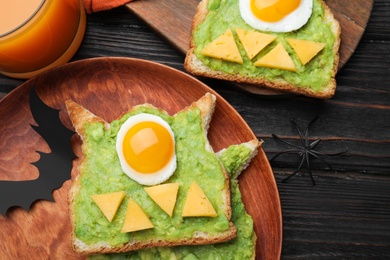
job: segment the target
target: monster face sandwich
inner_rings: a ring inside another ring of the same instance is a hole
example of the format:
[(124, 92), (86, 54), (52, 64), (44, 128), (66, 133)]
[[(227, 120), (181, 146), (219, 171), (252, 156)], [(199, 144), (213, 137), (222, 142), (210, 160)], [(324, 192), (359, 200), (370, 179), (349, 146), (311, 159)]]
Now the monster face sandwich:
[(267, 88), (301, 94), (312, 97), (325, 99), (333, 96), (336, 88), (335, 76), (338, 69), (340, 37), (340, 27), (330, 10), (322, 0), (229, 0), (225, 1), (217, 0), (202, 0), (199, 5), (193, 21), (190, 48), (186, 56), (185, 69), (195, 75), (210, 77), (231, 81), (260, 85)]
[[(72, 226), (72, 245), (76, 252), (86, 255), (127, 252), (151, 252), (143, 250), (175, 246), (191, 246), (208, 245), (230, 241), (236, 238), (242, 227), (236, 227), (233, 220), (243, 217), (249, 221), (244, 229), (248, 235), (239, 245), (247, 244), (249, 255), (254, 255), (254, 233), (250, 218), (240, 214), (245, 212), (240, 208), (238, 216), (232, 209), (232, 193), (236, 204), (241, 208), (235, 183), (231, 185), (230, 172), (237, 173), (241, 171), (255, 154), (260, 143), (257, 139), (245, 146), (238, 146), (243, 150), (223, 152), (215, 154), (207, 138), (207, 132), (217, 98), (208, 92), (197, 101), (172, 116), (165, 111), (148, 104), (137, 105), (110, 124), (73, 101), (66, 101), (68, 113), (74, 127), (83, 142), (80, 164), (77, 168), (78, 175), (73, 182), (69, 194), (70, 219)], [(248, 155), (239, 160), (240, 156), (230, 157), (231, 153)]]

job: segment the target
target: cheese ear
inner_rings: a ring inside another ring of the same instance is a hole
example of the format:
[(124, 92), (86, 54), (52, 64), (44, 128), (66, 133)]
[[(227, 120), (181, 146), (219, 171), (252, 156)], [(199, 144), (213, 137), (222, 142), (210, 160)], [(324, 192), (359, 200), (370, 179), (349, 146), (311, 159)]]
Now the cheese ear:
[(154, 186), (149, 187), (145, 187), (144, 189), (153, 200), (154, 200), (171, 218), (173, 213), (174, 207), (176, 203), (177, 195), (179, 187), (179, 183), (165, 183), (167, 184), (162, 184)]
[(254, 63), (255, 66), (259, 66), (271, 68), (281, 69), (295, 72), (296, 71), (296, 67), (294, 63), (291, 58), (282, 44), (283, 43), (279, 43), (277, 46), (264, 56)]
[(247, 54), (250, 59), (254, 58), (257, 54), (276, 39), (276, 36), (269, 34), (262, 33), (254, 31), (247, 31), (243, 29), (238, 28), (235, 30)]
[(151, 222), (149, 218), (142, 209), (134, 200), (130, 199), (129, 200), (126, 215), (121, 232), (124, 233), (142, 230), (149, 229), (154, 227), (153, 223)]
[(303, 40), (288, 38), (286, 40), (294, 50), (302, 63), (304, 65), (307, 63), (321, 51), (325, 46), (325, 44), (320, 42), (316, 42)]
[(92, 195), (92, 198), (106, 217), (110, 223), (113, 220), (120, 205), (122, 201), (125, 196), (125, 192), (124, 191), (120, 191), (118, 192), (111, 193), (105, 194), (98, 194)]
[(197, 217), (202, 216), (211, 217), (215, 217), (217, 216), (217, 212), (215, 210), (213, 206), (199, 185), (198, 185), (194, 180), (190, 186), (184, 206), (182, 214), (183, 217)]
[(243, 63), (241, 56), (234, 39), (231, 29), (230, 28), (225, 31), (225, 33), (216, 38), (216, 39), (207, 45), (201, 52), (202, 55), (210, 57), (227, 61), (234, 62), (241, 64)]

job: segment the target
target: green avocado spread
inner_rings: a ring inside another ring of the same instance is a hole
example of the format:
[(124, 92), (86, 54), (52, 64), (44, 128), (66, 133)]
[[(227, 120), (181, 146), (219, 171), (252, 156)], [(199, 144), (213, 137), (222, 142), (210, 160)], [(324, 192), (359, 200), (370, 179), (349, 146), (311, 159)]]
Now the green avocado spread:
[(219, 155), (219, 159), (223, 164), (228, 173), (232, 175), (231, 178), (236, 178), (236, 173), (239, 173), (241, 168), (244, 167), (246, 162), (251, 155), (251, 150), (246, 146), (242, 144), (238, 145), (232, 145), (230, 146), (226, 149)]
[[(191, 238), (198, 232), (206, 232), (213, 235), (229, 229), (229, 220), (220, 206), (224, 204), (222, 193), (225, 188), (226, 183), (220, 162), (215, 154), (206, 150), (206, 142), (199, 108), (195, 107), (178, 113), (173, 117), (162, 111), (154, 108), (142, 106), (133, 111), (128, 113), (121, 118), (111, 123), (111, 127), (107, 131), (101, 123), (90, 124), (86, 126), (86, 136), (83, 146), (83, 151), (85, 155), (85, 160), (80, 166), (80, 177), (81, 187), (75, 199), (75, 206), (74, 210), (76, 218), (75, 235), (86, 244), (92, 244), (104, 241), (113, 246), (119, 246), (129, 241), (142, 241), (149, 239), (175, 240), (181, 238)], [(159, 115), (170, 125), (175, 135), (177, 163), (177, 169), (166, 183), (178, 182), (180, 184), (175, 207), (172, 217), (165, 213), (146, 193), (143, 186), (132, 180), (122, 171), (115, 148), (116, 136), (121, 126), (128, 117), (141, 112)], [(192, 180), (196, 182), (203, 190), (217, 212), (218, 217), (182, 217), (182, 212), (187, 193)], [(154, 228), (126, 233), (121, 233), (129, 197), (138, 203), (153, 223)], [(121, 204), (112, 222), (108, 221), (96, 204), (92, 200), (91, 196), (97, 194), (104, 194), (119, 191), (125, 191), (126, 195)]]
[[(216, 244), (192, 246), (160, 247), (146, 249), (125, 253), (117, 254), (95, 255), (89, 258), (93, 260), (114, 259), (153, 260), (161, 259), (180, 260), (202, 260), (206, 259), (210, 260), (219, 259), (229, 260), (244, 259), (253, 259), (255, 251), (255, 237), (253, 221), (250, 215), (248, 215), (243, 204), (237, 180), (231, 177), (232, 220), (237, 230), (237, 237), (230, 241), (222, 243)], [(236, 176), (236, 170), (241, 168), (250, 156), (250, 149), (241, 143), (240, 145), (233, 145), (224, 150), (219, 159), (225, 167), (230, 165), (228, 172), (231, 176)]]
[[(242, 45), (235, 34), (235, 28), (258, 31), (245, 23), (240, 14), (238, 0), (209, 0), (208, 7), (208, 13), (204, 22), (201, 23), (193, 34), (193, 39), (196, 46), (195, 54), (205, 65), (214, 70), (221, 71), (231, 74), (237, 74), (241, 76), (263, 78), (274, 81), (284, 80), (299, 87), (308, 87), (316, 91), (321, 91), (322, 87), (329, 81), (333, 73), (334, 56), (332, 51), (335, 39), (330, 27), (324, 19), (324, 9), (320, 2), (323, 0), (313, 0), (313, 7), (312, 14), (308, 22), (298, 30), (286, 33), (281, 33), (263, 32), (277, 36), (276, 40), (264, 49), (256, 56), (251, 60), (248, 58)], [(243, 59), (243, 64), (234, 63), (204, 56), (200, 53), (205, 46), (224, 33), (229, 28), (231, 28), (238, 48)], [(275, 69), (263, 67), (257, 67), (253, 65), (255, 61), (262, 57), (279, 43), (282, 43), (295, 64), (297, 71), (293, 72), (280, 69)], [(310, 62), (303, 66), (290, 46), (286, 41), (286, 37), (325, 43), (324, 49), (315, 57)]]

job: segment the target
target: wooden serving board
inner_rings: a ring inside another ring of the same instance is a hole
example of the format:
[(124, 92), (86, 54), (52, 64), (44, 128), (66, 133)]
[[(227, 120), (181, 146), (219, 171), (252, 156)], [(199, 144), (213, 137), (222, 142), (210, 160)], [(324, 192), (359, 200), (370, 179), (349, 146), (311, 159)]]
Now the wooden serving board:
[[(60, 110), (59, 116), (64, 125), (72, 129), (64, 104), (65, 100), (71, 99), (85, 107), (108, 122), (112, 121), (135, 105), (148, 103), (165, 110), (172, 115), (199, 99), (207, 92), (215, 94), (217, 98), (216, 108), (211, 121), (208, 136), (214, 150), (218, 151), (231, 145), (249, 141), (257, 137), (244, 120), (230, 104), (206, 85), (185, 73), (163, 65), (143, 60), (124, 58), (95, 58), (67, 64), (41, 74), (21, 85), (0, 101), (0, 180), (29, 180), (37, 178), (39, 172), (31, 163), (40, 159), (37, 151), (49, 153), (50, 149), (45, 141), (30, 125), (35, 123), (32, 117), (29, 104), (29, 92), (33, 85), (40, 99), (50, 107)], [(70, 219), (68, 211), (67, 195), (73, 179), (77, 174), (78, 158), (73, 163), (73, 169), (67, 181), (58, 189), (53, 192), (54, 201), (37, 200), (28, 211), (18, 207), (9, 208), (6, 216), (0, 215), (0, 259), (83, 259), (72, 250), (70, 241), (71, 231)], [(264, 151), (261, 147), (258, 154), (239, 178), (239, 182), (243, 200), (247, 210), (253, 219), (257, 238), (256, 251), (259, 259), (280, 259), (282, 242), (282, 220), (280, 199), (273, 173)], [(81, 156), (80, 146), (82, 141), (75, 135), (71, 143), (77, 157)]]
[[(136, 0), (126, 5), (129, 10), (141, 19), (145, 21), (151, 28), (172, 45), (185, 55), (189, 47), (192, 20), (195, 14), (199, 0), (166, 0), (162, 1), (158, 0)], [(364, 32), (372, 10), (374, 0), (356, 0), (352, 1), (344, 0), (324, 0), (332, 11), (335, 17), (339, 22), (342, 30), (340, 52), (339, 70), (344, 66), (354, 52)], [(266, 95), (282, 94), (279, 92), (266, 90), (259, 86), (238, 84), (238, 86), (251, 93)]]

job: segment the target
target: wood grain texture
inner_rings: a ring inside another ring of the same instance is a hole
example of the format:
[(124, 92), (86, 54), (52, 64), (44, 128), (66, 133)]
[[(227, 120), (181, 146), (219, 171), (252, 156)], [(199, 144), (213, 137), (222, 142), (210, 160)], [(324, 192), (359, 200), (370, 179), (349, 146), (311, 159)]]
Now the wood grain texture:
[[(208, 92), (214, 93), (217, 97), (217, 105), (211, 122), (208, 138), (216, 152), (230, 145), (249, 141), (256, 137), (249, 127), (237, 112), (218, 94), (199, 81), (177, 70), (150, 62), (135, 59), (117, 58), (102, 58), (86, 60), (67, 65), (43, 74), (25, 83), (5, 98), (0, 101), (1, 112), (0, 121), (13, 124), (1, 129), (0, 135), (4, 141), (0, 147), (1, 179), (11, 178), (15, 180), (29, 178), (36, 174), (30, 164), (34, 151), (47, 151), (47, 145), (28, 125), (34, 122), (30, 115), (27, 97), (29, 89), (34, 86), (42, 100), (49, 106), (61, 110), (60, 117), (65, 126), (72, 128), (69, 118), (64, 108), (64, 100), (72, 99), (109, 122), (115, 119), (135, 105), (149, 103), (164, 109), (173, 115)], [(38, 258), (54, 257), (58, 259), (68, 256), (77, 257), (70, 247), (70, 225), (68, 217), (67, 198), (70, 182), (68, 180), (55, 194), (55, 203), (40, 201), (36, 202), (29, 213), (19, 208), (10, 210), (6, 219), (0, 218), (0, 239), (2, 240), (1, 255), (8, 258), (22, 257), (34, 254)], [(273, 174), (264, 152), (262, 148), (240, 180), (243, 200), (254, 220), (258, 241), (256, 246), (259, 257), (273, 259), (280, 257), (282, 240), (281, 209), (279, 196)], [(80, 139), (74, 137), (72, 145), (79, 158)], [(17, 156), (6, 156), (21, 152), (22, 148), (25, 152), (19, 155), (17, 160), (11, 160)], [(77, 167), (79, 160), (75, 160), (73, 167)], [(25, 176), (19, 176), (19, 172), (24, 172)], [(76, 173), (72, 170), (72, 180)]]
[[(192, 20), (195, 14), (199, 0), (186, 0), (180, 2), (180, 8), (178, 8), (178, 2), (174, 0), (166, 0), (164, 1), (152, 0), (146, 1), (134, 1), (126, 5), (128, 9), (150, 26), (153, 30), (181, 52), (185, 54), (189, 48), (191, 33)], [(339, 70), (344, 66), (354, 52), (363, 34), (370, 16), (374, 0), (359, 0), (355, 1), (335, 0), (324, 0), (327, 4), (340, 24), (342, 32), (340, 50)], [(244, 90), (254, 94), (265, 95), (286, 95), (286, 93), (265, 89), (260, 86), (247, 84), (231, 83)]]
[[(299, 157), (280, 157), (272, 165), (280, 196), (283, 216), (283, 242), (281, 259), (388, 259), (390, 254), (390, 213), (388, 204), (390, 200), (390, 73), (390, 2), (386, 0), (375, 0), (371, 15), (365, 31), (354, 53), (337, 76), (338, 87), (335, 95), (332, 99), (324, 101), (294, 96), (265, 96), (253, 95), (217, 80), (200, 79), (221, 95), (233, 106), (249, 125), (257, 137), (265, 140), (263, 147), (268, 158), (288, 148), (272, 138), (271, 133), (276, 134), (292, 142), (299, 143), (298, 136), (288, 120), (293, 116), (302, 128), (315, 116), (320, 115), (310, 132), (311, 140), (322, 138), (317, 150), (323, 152), (335, 152), (348, 148), (350, 152), (344, 156), (326, 158), (336, 170), (334, 174), (326, 165), (317, 160), (312, 160), (314, 177), (318, 185), (313, 187), (305, 168), (287, 183), (280, 182), (298, 167)], [(88, 24), (86, 34), (82, 44), (72, 61), (96, 57), (108, 56), (134, 57), (158, 62), (183, 71), (183, 54), (147, 26), (145, 22), (130, 13), (127, 7), (121, 7), (108, 11), (88, 15)], [(0, 99), (26, 81), (10, 78), (0, 75)], [(0, 121), (0, 129), (6, 127), (3, 121)], [(0, 135), (0, 143), (6, 142)], [(0, 250), (8, 250), (0, 244)], [(21, 94), (19, 98), (23, 101), (25, 97)], [(4, 166), (0, 162), (0, 169)]]

